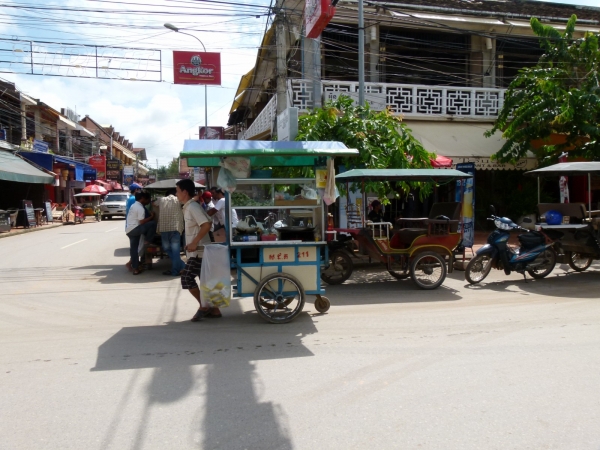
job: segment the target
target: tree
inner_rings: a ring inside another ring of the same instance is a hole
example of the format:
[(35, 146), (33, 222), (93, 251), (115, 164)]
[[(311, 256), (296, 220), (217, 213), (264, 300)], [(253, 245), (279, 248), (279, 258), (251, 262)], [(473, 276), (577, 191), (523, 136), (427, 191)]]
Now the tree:
[[(359, 156), (354, 158), (346, 158), (341, 161), (347, 168), (356, 167), (375, 169), (404, 168), (430, 168), (432, 155), (425, 150), (419, 141), (412, 136), (408, 128), (399, 117), (394, 115), (387, 110), (379, 112), (372, 111), (367, 103), (366, 107), (355, 106), (349, 97), (341, 96), (337, 101), (328, 103), (322, 108), (316, 108), (308, 114), (299, 118), (299, 131), (296, 139), (302, 141), (338, 141), (344, 143), (347, 147), (359, 150)], [(387, 195), (395, 189), (388, 183), (370, 183), (364, 187), (372, 192), (376, 192), (380, 198), (385, 199)], [(406, 184), (396, 187), (405, 191), (413, 187), (422, 187), (422, 184), (410, 186)], [(307, 176), (306, 170), (302, 175)]]
[[(571, 150), (572, 154), (592, 159), (600, 157), (600, 95), (599, 80), (600, 58), (598, 35), (587, 32), (582, 39), (574, 39), (573, 35), (577, 18), (574, 14), (569, 20), (563, 33), (548, 25), (541, 24), (539, 20), (532, 18), (530, 22), (532, 30), (540, 39), (540, 45), (544, 52), (536, 66), (522, 69), (507, 90), (503, 107), (492, 129), (485, 133), (489, 137), (500, 129), (507, 141), (494, 156), (501, 162), (513, 162), (532, 151), (541, 159), (557, 156), (565, 150)], [(561, 134), (561, 142), (553, 144), (549, 137)], [(539, 141), (541, 145), (532, 146), (532, 141)]]

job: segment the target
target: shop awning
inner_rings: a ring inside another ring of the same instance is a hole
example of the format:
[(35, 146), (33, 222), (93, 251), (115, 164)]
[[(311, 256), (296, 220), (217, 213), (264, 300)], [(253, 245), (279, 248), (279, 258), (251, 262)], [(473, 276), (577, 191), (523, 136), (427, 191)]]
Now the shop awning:
[(326, 141), (260, 141), (238, 140), (212, 140), (184, 140), (184, 151), (180, 154), (180, 158), (187, 158), (188, 167), (218, 167), (221, 157), (249, 157), (252, 167), (312, 166), (315, 162), (315, 158), (323, 157), (350, 156), (358, 156), (358, 149), (348, 149), (342, 142)]
[(54, 177), (36, 168), (32, 165), (21, 158), (8, 151), (0, 150), (0, 180), (1, 180), (25, 183), (44, 184), (54, 184)]
[(492, 123), (460, 123), (413, 121), (405, 123), (415, 138), (420, 141), (423, 146), (427, 151), (450, 158), (454, 167), (459, 163), (475, 163), (476, 169), (483, 170), (529, 170), (537, 167), (537, 161), (533, 154), (526, 158), (521, 159), (516, 165), (499, 163), (491, 160), (492, 155), (498, 152), (505, 142), (499, 133), (489, 138), (484, 137), (484, 132), (492, 128)]
[(96, 170), (92, 166), (66, 157), (47, 153), (35, 152), (23, 152), (19, 154), (24, 158), (25, 158), (33, 162), (39, 166), (51, 171), (55, 168), (53, 168), (54, 163), (64, 164), (75, 170), (75, 179), (78, 181), (84, 181), (84, 173), (86, 170), (90, 172)]

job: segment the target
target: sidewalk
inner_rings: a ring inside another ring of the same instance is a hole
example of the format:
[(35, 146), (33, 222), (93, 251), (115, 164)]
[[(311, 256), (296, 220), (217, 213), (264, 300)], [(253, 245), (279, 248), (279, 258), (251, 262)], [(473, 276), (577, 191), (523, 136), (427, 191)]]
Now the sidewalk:
[(45, 230), (57, 227), (63, 225), (62, 222), (54, 222), (39, 226), (27, 228), (23, 227), (17, 227), (13, 228), (8, 232), (0, 232), (0, 239), (3, 238), (32, 232)]

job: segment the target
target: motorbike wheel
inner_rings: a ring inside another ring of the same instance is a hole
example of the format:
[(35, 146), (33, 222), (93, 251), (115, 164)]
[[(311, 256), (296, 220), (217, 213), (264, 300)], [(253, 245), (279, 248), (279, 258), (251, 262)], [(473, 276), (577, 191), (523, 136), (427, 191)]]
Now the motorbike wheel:
[(493, 258), (488, 254), (477, 255), (471, 259), (466, 268), (465, 273), (465, 277), (467, 281), (471, 284), (476, 284), (482, 281), (486, 278), (490, 271), (492, 267), (493, 262)]
[(420, 289), (429, 290), (435, 289), (441, 285), (445, 279), (447, 272), (446, 263), (443, 257), (434, 252), (424, 252), (419, 254), (412, 260), (410, 273), (413, 281)]
[(331, 252), (329, 258), (330, 262), (329, 267), (321, 272), (321, 279), (331, 285), (336, 285), (344, 283), (351, 275), (353, 270), (353, 262), (350, 256), (344, 251), (338, 251), (340, 250)]
[(582, 272), (589, 268), (593, 261), (593, 257), (584, 256), (579, 253), (574, 252), (570, 252), (567, 256), (569, 265), (573, 270), (578, 272)]
[(552, 248), (547, 248), (544, 252), (539, 255), (536, 259), (537, 260), (542, 258), (547, 260), (545, 264), (539, 268), (526, 271), (531, 276), (536, 279), (540, 279), (544, 278), (552, 272), (556, 264), (556, 253)]

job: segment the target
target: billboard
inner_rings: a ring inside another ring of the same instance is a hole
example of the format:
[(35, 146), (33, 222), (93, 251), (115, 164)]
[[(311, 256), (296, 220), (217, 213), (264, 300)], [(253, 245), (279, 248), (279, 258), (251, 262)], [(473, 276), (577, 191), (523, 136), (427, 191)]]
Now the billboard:
[(317, 38), (333, 17), (335, 13), (335, 7), (331, 5), (331, 0), (306, 0), (305, 11), (305, 23), (306, 37), (311, 38)]
[(111, 159), (106, 161), (106, 180), (115, 181), (121, 184), (122, 180), (121, 161), (117, 159)]
[(102, 180), (106, 180), (106, 157), (102, 155), (97, 155), (89, 157), (88, 162), (89, 165), (96, 169), (96, 179)]
[(215, 85), (221, 85), (221, 70), (220, 53), (179, 51), (173, 51), (174, 84)]

